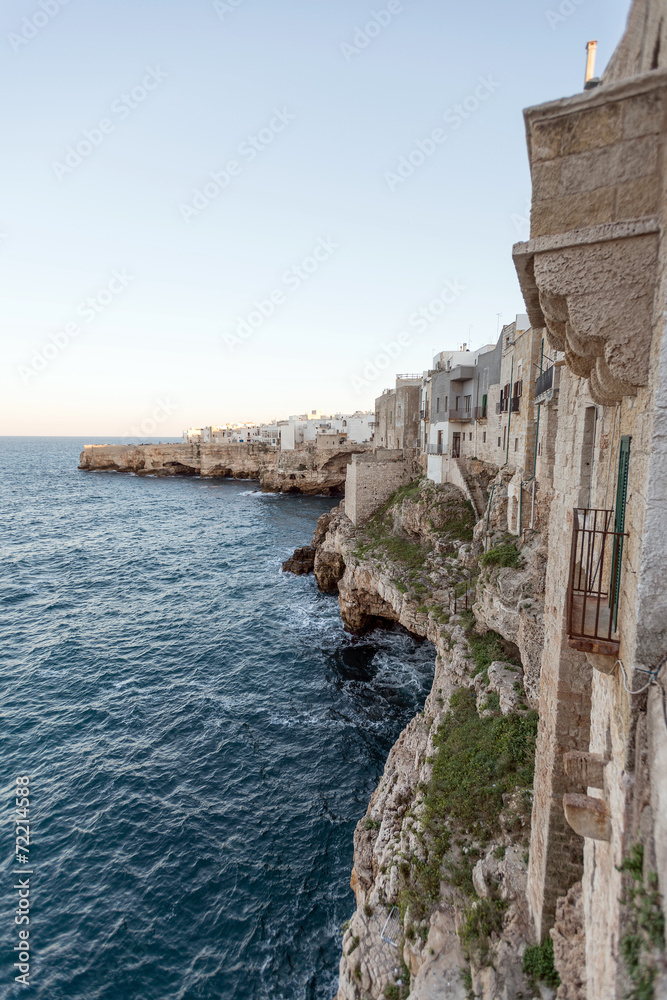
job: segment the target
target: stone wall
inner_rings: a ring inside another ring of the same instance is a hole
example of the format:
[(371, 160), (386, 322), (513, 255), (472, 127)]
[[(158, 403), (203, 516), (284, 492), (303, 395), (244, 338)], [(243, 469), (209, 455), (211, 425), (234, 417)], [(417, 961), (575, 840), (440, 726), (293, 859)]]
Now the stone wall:
[(366, 523), (400, 486), (410, 481), (412, 477), (408, 468), (408, 464), (403, 458), (403, 452), (380, 451), (374, 454), (355, 455), (348, 468), (345, 486), (345, 509), (348, 517), (354, 526)]

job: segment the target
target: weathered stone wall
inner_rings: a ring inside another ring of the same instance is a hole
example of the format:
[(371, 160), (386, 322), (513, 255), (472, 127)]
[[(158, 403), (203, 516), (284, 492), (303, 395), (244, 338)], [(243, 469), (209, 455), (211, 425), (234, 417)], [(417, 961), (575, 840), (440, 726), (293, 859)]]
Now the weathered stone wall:
[(667, 3), (663, 0), (633, 0), (625, 33), (602, 77), (603, 85), (667, 66)]
[(366, 523), (397, 489), (412, 478), (402, 452), (380, 452), (371, 455), (367, 454), (354, 456), (348, 468), (345, 486), (345, 510), (351, 522), (356, 526)]

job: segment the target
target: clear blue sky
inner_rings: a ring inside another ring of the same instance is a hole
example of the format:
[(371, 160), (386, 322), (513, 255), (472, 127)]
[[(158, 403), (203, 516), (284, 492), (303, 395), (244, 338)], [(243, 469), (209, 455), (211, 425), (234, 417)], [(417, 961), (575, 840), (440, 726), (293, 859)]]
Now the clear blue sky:
[[(164, 402), (156, 436), (177, 435), (184, 426), (280, 416), (318, 407), (326, 411), (368, 408), (396, 372), (418, 372), (428, 367), (432, 350), (454, 348), (471, 337), (473, 347), (495, 340), (498, 312), (506, 322), (524, 309), (511, 259), (511, 244), (527, 237), (526, 207), (530, 192), (522, 108), (582, 90), (586, 40), (598, 39), (598, 70), (606, 64), (624, 29), (630, 0), (558, 0), (568, 14), (555, 21), (559, 3), (539, 0), (444, 2), (440, 0), (272, 0), (186, 0), (41, 0), (5, 0), (0, 17), (3, 93), (2, 213), (0, 217), (2, 370), (0, 434), (130, 434)], [(366, 366), (404, 331), (412, 335), (384, 375), (374, 380)], [(409, 177), (396, 181), (397, 167), (437, 128), (440, 140)], [(267, 314), (246, 339), (236, 330), (257, 299)], [(224, 192), (211, 178), (234, 161)], [(449, 281), (440, 316), (429, 310)], [(428, 321), (416, 322), (413, 313), (428, 306)]]

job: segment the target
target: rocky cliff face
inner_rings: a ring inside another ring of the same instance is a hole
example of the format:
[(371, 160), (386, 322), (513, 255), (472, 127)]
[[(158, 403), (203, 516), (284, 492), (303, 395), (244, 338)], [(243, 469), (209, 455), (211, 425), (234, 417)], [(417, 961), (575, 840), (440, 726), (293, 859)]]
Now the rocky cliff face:
[(261, 489), (268, 492), (297, 493), (309, 495), (335, 496), (343, 493), (347, 467), (353, 453), (367, 450), (366, 446), (347, 445), (335, 451), (319, 451), (314, 448), (282, 452), (263, 444), (232, 444), (228, 445), (175, 443), (158, 445), (116, 445), (86, 446), (80, 457), (79, 468), (85, 471), (118, 471), (144, 476), (187, 476), (220, 477), (259, 480)]
[(496, 531), (486, 558), (475, 535), (472, 508), (457, 488), (420, 480), (400, 489), (366, 527), (355, 530), (341, 506), (321, 518), (314, 540), (314, 571), (321, 590), (338, 590), (342, 618), (349, 630), (360, 631), (391, 621), (434, 643), (435, 675), (423, 712), (410, 723), (391, 750), (379, 784), (354, 834), (354, 864), (351, 881), (358, 906), (343, 936), (338, 1000), (364, 1000), (382, 997), (417, 1000), (478, 997), (493, 1000), (554, 994), (522, 967), (525, 948), (535, 943), (525, 897), (536, 725), (535, 704), (543, 595), (543, 555), (539, 535), (520, 546)]

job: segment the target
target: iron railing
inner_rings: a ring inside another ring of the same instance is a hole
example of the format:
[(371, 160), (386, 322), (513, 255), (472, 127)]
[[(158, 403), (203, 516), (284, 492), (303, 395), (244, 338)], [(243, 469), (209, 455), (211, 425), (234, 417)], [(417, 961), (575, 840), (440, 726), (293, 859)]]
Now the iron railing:
[(482, 406), (478, 406), (474, 408), (474, 413), (475, 420), (486, 419), (487, 413), (487, 409), (486, 405)]
[(554, 367), (551, 366), (540, 374), (536, 381), (535, 395), (538, 397), (552, 389), (553, 383)]
[(569, 645), (581, 651), (614, 655), (618, 651), (619, 638), (616, 632), (616, 619), (620, 589), (620, 574), (623, 540), (627, 533), (614, 530), (614, 510), (575, 508), (573, 512), (574, 519), (567, 598), (567, 630)]
[(475, 602), (475, 593), (470, 591), (470, 582), (467, 580), (465, 586), (461, 593), (456, 587), (448, 591), (448, 605), (450, 613), (458, 614), (459, 610), (467, 610), (471, 608)]
[(449, 420), (461, 422), (471, 421), (473, 418), (472, 411), (463, 409), (449, 409)]
[(442, 445), (433, 444), (429, 444), (427, 454), (434, 455), (443, 455), (443, 449)]

